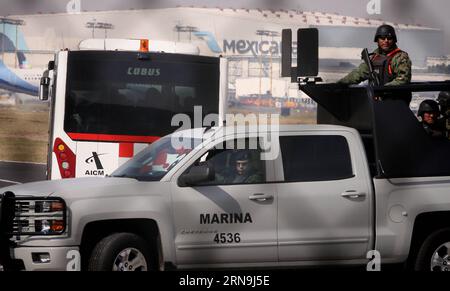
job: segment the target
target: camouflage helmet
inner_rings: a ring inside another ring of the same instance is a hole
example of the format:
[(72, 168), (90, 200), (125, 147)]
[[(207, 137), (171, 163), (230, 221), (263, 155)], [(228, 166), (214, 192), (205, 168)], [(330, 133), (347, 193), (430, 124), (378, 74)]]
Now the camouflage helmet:
[(394, 27), (393, 27), (389, 25), (385, 24), (378, 27), (374, 38), (374, 42), (377, 42), (379, 37), (392, 37), (395, 43), (397, 42), (397, 38), (396, 33)]
[(423, 116), (424, 113), (429, 112), (439, 112), (439, 106), (437, 102), (433, 100), (429, 99), (422, 101), (420, 105), (419, 106), (418, 112), (418, 116)]

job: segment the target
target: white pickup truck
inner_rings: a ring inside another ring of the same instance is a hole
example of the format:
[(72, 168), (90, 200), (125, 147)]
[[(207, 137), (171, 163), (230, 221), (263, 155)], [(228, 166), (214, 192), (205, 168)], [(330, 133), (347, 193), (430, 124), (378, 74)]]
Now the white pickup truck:
[[(412, 92), (450, 91), (450, 82), (413, 83), (402, 86), (379, 87), (373, 86), (348, 88), (335, 84), (315, 84), (308, 76), (316, 76), (318, 69), (318, 40), (317, 29), (298, 30), (301, 47), (296, 68), (291, 67), (291, 31), (283, 30), (283, 46), (282, 74), (299, 83), (299, 88), (318, 103), (317, 125), (263, 127), (241, 130), (232, 126), (181, 131), (160, 139), (105, 178), (85, 178), (40, 182), (1, 188), (0, 227), (0, 264), (7, 269), (44, 270), (161, 270), (171, 267), (180, 269), (214, 267), (262, 267), (366, 264), (374, 255), (381, 264), (402, 263), (415, 270), (449, 271), (450, 257), (450, 140), (430, 138), (407, 105)], [(310, 64), (301, 64), (299, 60), (309, 60)]]
[(29, 270), (148, 270), (175, 267), (179, 269), (213, 267), (259, 267), (366, 264), (368, 250), (379, 251), (382, 264), (406, 262), (416, 270), (447, 270), (450, 259), (450, 175), (430, 177), (388, 178), (372, 174), (361, 133), (352, 128), (334, 125), (281, 126), (278, 130), (255, 128), (241, 132), (230, 127), (224, 127), (183, 131), (184, 141), (179, 146), (179, 132), (160, 139), (118, 169), (110, 177), (84, 178), (29, 183), (1, 189), (1, 263), (10, 268)]

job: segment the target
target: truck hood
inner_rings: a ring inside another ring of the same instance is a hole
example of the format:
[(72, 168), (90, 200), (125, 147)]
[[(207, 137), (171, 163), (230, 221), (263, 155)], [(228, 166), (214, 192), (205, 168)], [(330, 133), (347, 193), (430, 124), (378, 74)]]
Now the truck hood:
[(67, 200), (73, 200), (91, 198), (124, 196), (125, 195), (129, 196), (156, 195), (161, 195), (161, 182), (141, 182), (134, 179), (128, 178), (100, 177), (88, 177), (86, 178), (80, 178), (56, 180), (35, 182), (10, 186), (4, 188), (0, 188), (0, 194), (10, 190), (17, 196), (49, 196), (60, 197)]

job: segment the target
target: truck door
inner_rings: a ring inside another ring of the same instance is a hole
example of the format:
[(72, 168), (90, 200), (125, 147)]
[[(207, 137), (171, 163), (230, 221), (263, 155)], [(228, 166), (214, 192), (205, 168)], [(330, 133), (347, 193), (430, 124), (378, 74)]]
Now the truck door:
[(288, 135), (280, 136), (280, 143), (281, 155), (275, 164), (276, 180), (281, 182), (276, 184), (278, 195), (278, 227), (279, 259), (283, 262), (295, 261), (330, 260), (365, 259), (370, 244), (371, 230), (371, 189), (368, 170), (365, 166), (365, 159), (363, 149), (355, 140), (355, 136), (351, 132), (339, 133), (330, 131), (312, 135)]
[[(177, 176), (172, 183), (173, 212), (175, 225), (175, 241), (177, 260), (178, 265), (274, 262), (277, 261), (276, 217), (277, 205), (275, 186), (267, 181), (273, 181), (273, 162), (261, 160), (259, 149), (239, 150), (225, 148), (222, 142), (198, 153), (196, 158), (180, 172), (187, 173), (194, 165), (209, 164), (214, 168), (215, 176), (213, 181), (201, 183), (191, 187), (180, 187), (177, 183)], [(250, 139), (244, 139), (248, 143)]]

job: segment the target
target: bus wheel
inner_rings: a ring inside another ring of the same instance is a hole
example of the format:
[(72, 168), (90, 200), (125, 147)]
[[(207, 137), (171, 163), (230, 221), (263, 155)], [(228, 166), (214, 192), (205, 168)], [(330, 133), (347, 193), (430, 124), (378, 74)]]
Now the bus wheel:
[(150, 251), (147, 246), (149, 245), (144, 239), (137, 235), (132, 233), (114, 233), (104, 238), (98, 242), (92, 252), (89, 262), (88, 271), (147, 271), (153, 269)]

